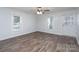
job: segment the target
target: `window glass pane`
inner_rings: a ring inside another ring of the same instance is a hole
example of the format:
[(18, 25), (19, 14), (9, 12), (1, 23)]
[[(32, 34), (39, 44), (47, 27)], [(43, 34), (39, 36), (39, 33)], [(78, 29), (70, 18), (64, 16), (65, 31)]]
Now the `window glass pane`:
[(48, 20), (48, 28), (51, 29), (52, 29), (52, 17), (49, 17)]
[(15, 25), (19, 23), (20, 23), (20, 17), (18, 16), (14, 16), (14, 23)]

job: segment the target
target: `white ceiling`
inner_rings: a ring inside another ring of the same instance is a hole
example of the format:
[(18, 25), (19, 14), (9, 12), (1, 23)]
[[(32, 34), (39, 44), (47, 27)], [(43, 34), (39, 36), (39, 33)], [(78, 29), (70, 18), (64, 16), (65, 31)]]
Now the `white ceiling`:
[[(50, 10), (50, 12), (48, 13), (60, 11), (69, 10), (76, 9), (78, 7), (45, 7), (45, 8)], [(11, 8), (19, 10), (25, 12), (35, 14), (36, 12), (36, 7), (9, 7)]]

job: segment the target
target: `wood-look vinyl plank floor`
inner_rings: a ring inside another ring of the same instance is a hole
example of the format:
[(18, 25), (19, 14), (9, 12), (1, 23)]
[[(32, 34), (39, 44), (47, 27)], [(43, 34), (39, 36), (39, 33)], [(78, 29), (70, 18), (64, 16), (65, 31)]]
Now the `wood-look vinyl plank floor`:
[(64, 36), (57, 35), (51, 34), (40, 32), (36, 32), (32, 33), (25, 35), (13, 38), (1, 41), (0, 42), (0, 52), (79, 52), (79, 45), (77, 43), (75, 38), (74, 37)]

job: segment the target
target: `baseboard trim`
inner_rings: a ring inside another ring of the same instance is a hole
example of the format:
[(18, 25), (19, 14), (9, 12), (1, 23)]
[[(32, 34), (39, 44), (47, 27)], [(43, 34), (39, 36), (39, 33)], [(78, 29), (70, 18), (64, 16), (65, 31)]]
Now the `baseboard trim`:
[[(27, 35), (32, 33), (34, 32), (29, 32), (31, 33), (25, 33), (20, 35), (12, 36), (5, 38), (0, 39), (0, 41), (11, 39), (19, 38)], [(35, 30), (35, 32), (36, 32), (36, 31)]]

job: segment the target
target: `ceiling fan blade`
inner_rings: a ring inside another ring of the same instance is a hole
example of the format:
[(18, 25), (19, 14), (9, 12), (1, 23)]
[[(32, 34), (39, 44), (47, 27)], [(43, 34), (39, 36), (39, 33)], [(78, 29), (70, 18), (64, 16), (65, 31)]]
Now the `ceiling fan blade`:
[(41, 7), (36, 7), (39, 8), (43, 8)]
[(49, 10), (43, 10), (46, 11), (51, 11)]

